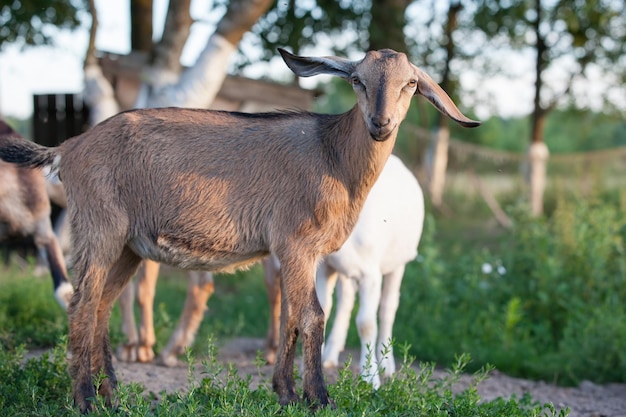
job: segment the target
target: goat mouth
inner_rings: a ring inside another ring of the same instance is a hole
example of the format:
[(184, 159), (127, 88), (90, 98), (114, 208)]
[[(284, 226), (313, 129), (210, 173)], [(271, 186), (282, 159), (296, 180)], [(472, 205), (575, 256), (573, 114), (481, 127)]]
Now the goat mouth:
[(374, 129), (369, 131), (370, 135), (372, 139), (379, 142), (383, 142), (389, 139), (392, 135), (392, 134), (395, 130), (395, 125), (393, 128), (385, 129)]

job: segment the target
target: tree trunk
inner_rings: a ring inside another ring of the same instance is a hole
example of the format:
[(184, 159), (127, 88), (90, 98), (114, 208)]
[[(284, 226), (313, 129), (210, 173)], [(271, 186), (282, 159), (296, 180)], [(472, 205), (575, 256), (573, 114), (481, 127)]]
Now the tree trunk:
[[(149, 66), (143, 72), (143, 81), (134, 104), (134, 108), (159, 107), (169, 106), (167, 99), (161, 98), (160, 94), (166, 94), (164, 89), (177, 84), (180, 80), (181, 67), (180, 58), (189, 34), (192, 21), (190, 13), (190, 6), (191, 0), (169, 1), (167, 14), (161, 39), (150, 51), (151, 55)], [(160, 103), (157, 98), (161, 99)]]
[(153, 0), (130, 0), (131, 32), (131, 49), (135, 51), (151, 52), (153, 45), (152, 37), (153, 35)]
[[(443, 203), (443, 194), (445, 186), (448, 159), (449, 143), (449, 130), (448, 119), (439, 114), (437, 120), (436, 132), (433, 137), (434, 145), (434, 155), (430, 175), (429, 191), (434, 208), (441, 208)], [(441, 85), (443, 89), (452, 94), (452, 89), (450, 77), (450, 64), (454, 56), (455, 46), (453, 38), (453, 34), (457, 27), (457, 16), (462, 7), (460, 2), (452, 2), (449, 6), (444, 40), (446, 53), (446, 60)]]
[[(192, 22), (189, 12), (190, 0), (170, 1), (163, 36), (160, 42), (152, 48), (151, 66), (143, 76), (147, 79), (142, 86), (135, 104), (135, 108), (171, 106), (206, 108), (211, 104), (218, 92), (226, 75), (230, 59), (242, 37), (272, 4), (272, 0), (232, 0), (224, 16), (219, 23), (215, 33), (210, 37), (205, 48), (194, 65), (180, 75), (180, 56), (189, 33), (189, 29)], [(113, 88), (103, 75), (95, 54), (94, 42), (97, 29), (97, 12), (93, 0), (89, 0), (90, 9), (93, 19), (90, 42), (85, 62), (85, 99), (91, 109), (91, 126), (119, 112), (119, 106), (115, 98)], [(141, 10), (139, 6), (147, 4), (147, 0), (134, 0), (133, 12)], [(145, 34), (148, 30), (133, 27), (133, 31), (138, 30)], [(137, 22), (144, 22), (144, 19), (135, 18)]]
[(84, 66), (85, 81), (84, 94), (84, 99), (90, 108), (89, 123), (91, 127), (113, 115), (119, 112), (119, 108), (112, 86), (103, 74), (95, 53), (95, 41), (98, 24), (98, 17), (95, 5), (95, 0), (89, 0), (89, 8), (92, 18), (92, 25), (90, 31), (90, 38)]
[(405, 11), (411, 1), (407, 0), (372, 0), (371, 11), (372, 20), (369, 27), (369, 49), (376, 50), (388, 48), (401, 52), (406, 52), (406, 44), (403, 30), (406, 24)]
[(145, 107), (154, 107), (171, 106), (205, 108), (212, 103), (220, 88), (227, 74), (228, 65), (237, 45), (244, 35), (272, 4), (273, 0), (232, 0), (229, 4), (226, 13), (219, 23), (215, 33), (211, 36), (195, 64), (182, 73), (177, 83), (154, 89), (145, 102)]
[(547, 166), (549, 155), (549, 151), (545, 143), (543, 134), (547, 115), (547, 110), (543, 108), (541, 101), (541, 93), (543, 86), (542, 74), (546, 65), (545, 56), (547, 47), (544, 39), (540, 31), (541, 1), (536, 0), (535, 5), (536, 19), (534, 23), (534, 27), (536, 38), (536, 60), (535, 73), (536, 77), (535, 84), (534, 107), (532, 116), (531, 143), (529, 150), (530, 176), (530, 200), (531, 212), (533, 216), (539, 216), (543, 214), (543, 195), (546, 183)]
[(432, 164), (432, 169), (430, 177), (429, 190), (433, 206), (439, 208), (443, 205), (443, 193), (445, 186), (446, 172), (448, 159), (449, 137), (449, 129), (447, 123), (442, 123), (433, 135), (434, 137), (434, 154)]
[(539, 216), (543, 214), (543, 197), (546, 185), (547, 175), (547, 164), (549, 156), (549, 152), (548, 148), (544, 142), (533, 142), (529, 149), (530, 175), (530, 190), (531, 210), (532, 216)]

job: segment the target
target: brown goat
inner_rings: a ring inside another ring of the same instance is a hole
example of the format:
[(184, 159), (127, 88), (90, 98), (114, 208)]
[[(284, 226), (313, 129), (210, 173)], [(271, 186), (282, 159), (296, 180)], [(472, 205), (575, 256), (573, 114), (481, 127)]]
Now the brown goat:
[[(67, 309), (74, 290), (67, 279), (67, 273), (63, 255), (53, 231), (50, 217), (51, 209), (45, 178), (41, 170), (21, 167), (17, 165), (0, 161), (0, 241), (12, 241), (16, 239), (32, 238), (37, 249), (44, 252), (47, 258), (47, 263), (52, 277), (55, 297), (63, 309)], [(23, 138), (4, 122), (0, 120), (0, 138)]]
[[(117, 348), (117, 356), (119, 360), (129, 362), (149, 362), (155, 359), (153, 347), (156, 341), (153, 317), (153, 310), (156, 287), (160, 264), (146, 259), (140, 266), (136, 279), (136, 292), (140, 315), (140, 324), (136, 326), (134, 310), (135, 286), (130, 282), (119, 297), (119, 303), (122, 314), (122, 331), (126, 336), (127, 340)], [(214, 291), (214, 283), (212, 274), (207, 271), (188, 271), (189, 280), (186, 299), (181, 316), (176, 327), (165, 348), (163, 348), (156, 359), (157, 363), (166, 366), (175, 366), (179, 364), (177, 356), (183, 353), (193, 342), (198, 329), (202, 321), (208, 300)]]
[(427, 97), (438, 109), (465, 127), (474, 127), (480, 124), (465, 117), (441, 88), (403, 54), (391, 50), (371, 51), (359, 62), (333, 57), (301, 57), (279, 50), (287, 65), (299, 76), (331, 74), (350, 81), (357, 96), (357, 106), (342, 115), (323, 115), (304, 112), (251, 114), (172, 108), (135, 110), (121, 113), (55, 148), (46, 148), (15, 138), (0, 139), (0, 158), (28, 166), (57, 165), (66, 188), (72, 232), (76, 291), (69, 308), (70, 373), (74, 381), (74, 400), (83, 413), (92, 408), (92, 399), (96, 394), (92, 376), (102, 370), (107, 377), (98, 388), (110, 405), (116, 384), (108, 332), (111, 307), (144, 258), (188, 269), (219, 271), (230, 271), (250, 265), (272, 252), (281, 264), (281, 332), (272, 384), (281, 405), (298, 401), (293, 372), (297, 338), (302, 337), (304, 362), (303, 397), (317, 407), (332, 404), (323, 379), (321, 356), (325, 319), (315, 291), (315, 269), (320, 258), (340, 248), (353, 229), (366, 197), (392, 151), (399, 125), (406, 115), (414, 93)]

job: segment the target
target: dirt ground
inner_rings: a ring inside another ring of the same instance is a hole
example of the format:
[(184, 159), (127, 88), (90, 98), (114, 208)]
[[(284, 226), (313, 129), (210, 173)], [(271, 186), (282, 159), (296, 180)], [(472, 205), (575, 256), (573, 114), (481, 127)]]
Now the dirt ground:
[[(507, 398), (514, 394), (519, 397), (526, 392), (530, 393), (533, 399), (542, 403), (550, 402), (558, 409), (570, 407), (570, 417), (626, 417), (626, 384), (616, 384), (598, 385), (588, 381), (575, 388), (565, 388), (539, 381), (532, 381), (510, 377), (495, 371), (477, 387), (481, 398), (487, 401), (500, 397)], [(119, 380), (125, 382), (137, 382), (143, 384), (147, 391), (157, 394), (163, 391), (170, 392), (188, 389), (188, 370), (186, 366), (167, 368), (150, 364), (126, 363), (117, 361), (115, 365)], [(218, 359), (226, 363), (230, 362), (236, 365), (241, 376), (251, 374), (253, 385), (262, 382), (258, 375), (259, 371), (255, 363), (257, 351), (263, 349), (264, 339), (237, 338), (218, 348)], [(260, 372), (265, 375), (265, 382), (270, 380), (272, 373), (272, 366), (263, 366)], [(337, 376), (337, 370), (327, 370), (327, 377), (331, 383)], [(464, 376), (459, 383), (461, 388), (471, 382), (471, 376)], [(198, 382), (202, 379), (202, 366), (198, 365), (196, 370)], [(358, 351), (352, 351), (352, 356), (357, 357)], [(345, 357), (340, 358), (341, 363), (347, 358), (348, 352)]]

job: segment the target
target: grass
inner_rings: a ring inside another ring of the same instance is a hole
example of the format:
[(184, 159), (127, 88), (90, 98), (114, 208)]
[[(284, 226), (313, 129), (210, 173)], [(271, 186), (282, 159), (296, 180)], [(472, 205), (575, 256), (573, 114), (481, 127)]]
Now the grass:
[[(157, 399), (138, 384), (122, 384), (119, 391), (117, 411), (111, 411), (99, 403), (95, 415), (156, 416), (218, 415), (267, 416), (296, 416), (311, 415), (311, 410), (303, 404), (280, 408), (268, 379), (252, 390), (249, 379), (238, 375), (235, 367), (219, 363), (215, 358), (216, 348), (206, 344), (207, 334), (215, 334), (216, 341), (239, 335), (263, 337), (267, 324), (267, 303), (259, 268), (246, 273), (216, 277), (216, 295), (209, 301), (209, 309), (193, 349), (189, 349), (187, 360), (190, 365), (190, 389), (186, 392), (163, 394)], [(10, 267), (0, 277), (0, 374), (4, 376), (0, 389), (0, 408), (6, 416), (74, 416), (79, 414), (72, 404), (70, 379), (66, 369), (64, 340), (67, 329), (65, 314), (54, 302), (48, 277), (34, 278), (31, 268)], [(467, 371), (469, 356), (454, 357), (447, 378), (439, 379), (433, 376), (434, 363), (423, 364), (418, 368), (411, 366), (413, 361), (409, 347), (403, 350), (403, 364), (395, 377), (376, 391), (349, 370), (342, 371), (337, 382), (329, 386), (329, 391), (337, 406), (337, 410), (319, 410), (317, 416), (409, 416), (509, 416), (566, 415), (566, 411), (558, 413), (548, 404), (537, 404), (529, 397), (503, 399), (482, 403), (475, 387), (486, 375), (488, 367), (477, 371), (473, 385), (458, 393), (452, 389), (461, 372)], [(182, 306), (186, 290), (185, 275), (175, 271), (164, 270), (165, 274), (159, 285), (156, 302), (157, 310), (155, 317), (158, 342), (157, 348), (166, 341)], [(116, 308), (112, 317), (111, 330), (113, 342), (122, 341), (119, 312)], [(54, 347), (42, 356), (24, 360), (25, 347)], [(203, 380), (194, 379), (191, 368), (202, 366)]]
[[(486, 416), (567, 416), (567, 411), (556, 412), (552, 405), (534, 403), (530, 397), (499, 399), (482, 403), (475, 386), (488, 375), (485, 369), (475, 374), (469, 387), (459, 392), (453, 390), (469, 358), (461, 356), (443, 379), (433, 377), (434, 364), (422, 364), (417, 371), (405, 349), (405, 359), (397, 375), (376, 391), (349, 370), (341, 371), (337, 383), (329, 386), (329, 391), (338, 408), (317, 410), (316, 416)], [(204, 377), (200, 381), (193, 377), (196, 364), (192, 355), (188, 353), (190, 387), (186, 392), (164, 393), (157, 399), (138, 384), (120, 384), (115, 410), (107, 409), (99, 397), (96, 403), (96, 410), (90, 415), (105, 416), (234, 416), (311, 416), (313, 411), (304, 403), (280, 407), (268, 381), (264, 381), (255, 389), (251, 389), (249, 378), (241, 377), (234, 366), (222, 364), (215, 359), (216, 349), (211, 345), (202, 363)], [(22, 347), (10, 351), (0, 347), (0, 369), (4, 380), (0, 387), (0, 408), (6, 416), (79, 416), (78, 410), (73, 407), (70, 389), (71, 382), (65, 370), (64, 344), (60, 343), (49, 353), (25, 361)]]

